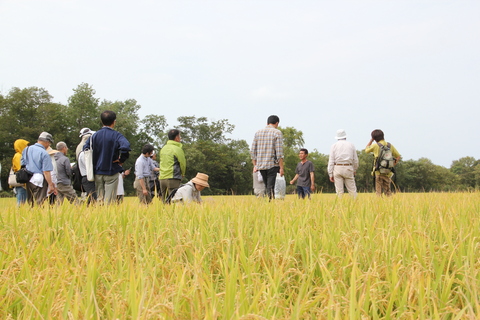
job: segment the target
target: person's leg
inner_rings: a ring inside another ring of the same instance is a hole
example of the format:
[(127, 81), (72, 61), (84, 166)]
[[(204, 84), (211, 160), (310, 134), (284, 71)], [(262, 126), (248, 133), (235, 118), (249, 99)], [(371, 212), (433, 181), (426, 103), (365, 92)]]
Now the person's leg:
[(343, 167), (339, 166), (335, 166), (334, 169), (333, 175), (334, 179), (334, 183), (336, 191), (337, 196), (341, 199), (344, 193), (344, 186)]
[(77, 195), (75, 191), (71, 185), (58, 184), (57, 186), (57, 190), (60, 186), (61, 189), (62, 199), (61, 201), (62, 203), (65, 198), (71, 203), (77, 202)]
[(95, 186), (97, 197), (97, 199), (99, 203), (103, 203), (104, 202), (105, 194), (105, 188), (104, 175), (101, 175), (97, 174), (93, 177), (95, 177)]
[(353, 197), (355, 200), (357, 196), (357, 191), (355, 181), (355, 179), (353, 167), (349, 166), (348, 166), (345, 173), (344, 172), (344, 177), (345, 185), (351, 197)]
[(308, 196), (309, 200), (311, 197), (311, 192), (310, 187), (301, 187), (303, 188), (304, 196), (305, 199), (305, 196)]
[(391, 180), (389, 176), (384, 176), (384, 184), (383, 186), (384, 192), (386, 196), (390, 196), (392, 195), (391, 190)]
[(34, 190), (34, 195), (35, 203), (40, 206), (43, 205), (43, 204), (47, 198), (48, 184), (45, 178), (43, 180), (43, 185), (42, 187), (38, 187), (38, 185)]
[(305, 198), (304, 190), (303, 187), (297, 185), (296, 189), (296, 193), (297, 193), (299, 199), (301, 198)]
[(22, 205), (26, 202), (27, 196), (27, 192), (25, 188), (23, 187), (16, 187), (15, 190), (16, 194), (17, 204), (18, 206)]
[(117, 174), (110, 175), (106, 175), (104, 176), (105, 186), (105, 193), (104, 200), (107, 205), (110, 204), (115, 204), (116, 202), (117, 194), (119, 179), (118, 180), (119, 173), (115, 173)]
[(379, 175), (375, 175), (375, 187), (377, 197), (382, 195), (382, 183), (381, 176)]
[(269, 197), (269, 199), (271, 199), (275, 197), (275, 185), (277, 174), (279, 171), (279, 167), (273, 167), (267, 170), (266, 179), (266, 192)]
[(82, 177), (82, 185), (83, 189), (86, 194), (87, 200), (87, 204), (89, 204), (93, 201), (96, 201), (97, 197), (96, 191), (95, 188), (95, 182), (91, 181), (88, 181), (87, 177), (85, 176), (86, 177)]
[(30, 182), (27, 182), (26, 185), (27, 199), (27, 203), (28, 201), (29, 205), (33, 207), (35, 202), (34, 203), (34, 198), (33, 189), (37, 187)]
[(161, 198), (162, 194), (161, 193), (160, 182), (158, 178), (153, 181), (155, 182), (156, 196), (159, 198)]

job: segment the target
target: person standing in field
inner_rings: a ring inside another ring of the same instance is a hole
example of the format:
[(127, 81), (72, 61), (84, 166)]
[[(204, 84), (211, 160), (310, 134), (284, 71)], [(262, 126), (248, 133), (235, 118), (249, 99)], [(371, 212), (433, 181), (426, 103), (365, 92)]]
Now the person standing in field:
[(152, 194), (150, 190), (150, 176), (153, 171), (159, 171), (159, 168), (156, 168), (151, 157), (151, 156), (154, 151), (153, 145), (147, 144), (142, 148), (142, 153), (137, 159), (135, 165), (135, 175), (136, 177), (134, 185), (136, 189), (140, 202), (144, 204), (148, 204), (152, 202)]
[(186, 159), (182, 148), (180, 131), (176, 129), (173, 129), (168, 132), (168, 137), (169, 139), (164, 147), (160, 150), (160, 185), (162, 197), (162, 201), (165, 203), (167, 197), (172, 190), (179, 187), (186, 172)]
[(346, 140), (347, 136), (345, 130), (338, 129), (336, 135), (337, 142), (331, 146), (328, 165), (328, 172), (330, 181), (334, 183), (337, 195), (340, 199), (344, 193), (344, 186), (346, 187), (350, 195), (355, 199), (357, 196), (357, 190), (355, 182), (355, 175), (359, 165), (357, 153), (354, 145)]
[(116, 113), (108, 110), (101, 113), (101, 119), (103, 126), (100, 130), (96, 131), (86, 142), (83, 148), (84, 151), (88, 149), (93, 149), (93, 162), (95, 186), (96, 186), (97, 199), (100, 203), (111, 204), (117, 203), (118, 176), (123, 170), (121, 165), (128, 159), (130, 150), (130, 143), (123, 135), (114, 129), (116, 122)]
[(278, 129), (279, 121), (279, 117), (275, 115), (268, 116), (266, 127), (257, 131), (254, 137), (250, 152), (253, 165), (253, 173), (260, 171), (265, 185), (266, 193), (271, 201), (274, 196), (275, 183), (278, 172), (282, 177), (284, 174), (284, 164), (283, 160), (284, 156), (283, 151), (283, 137), (282, 132)]
[[(375, 162), (372, 174), (375, 176), (375, 187), (376, 193), (379, 197), (383, 193), (387, 196), (391, 196), (391, 178), (393, 175), (392, 168), (401, 160), (401, 156), (395, 147), (392, 144), (385, 142), (383, 130), (377, 129), (371, 132), (371, 138), (366, 147), (365, 152), (374, 154)], [(381, 164), (382, 162), (391, 163), (388, 168)], [(377, 143), (372, 144), (374, 140)]]
[(76, 150), (76, 159), (78, 162), (78, 158), (80, 153), (83, 149), (83, 147), (88, 139), (89, 138), (96, 132), (88, 128), (82, 128), (80, 131), (79, 138), (81, 138), (81, 140), (79, 144), (77, 145)]
[(27, 201), (31, 204), (32, 208), (35, 204), (42, 205), (47, 197), (47, 190), (50, 189), (53, 194), (57, 194), (56, 187), (52, 180), (51, 175), (53, 168), (54, 170), (52, 161), (46, 150), (50, 145), (54, 143), (52, 135), (47, 132), (42, 132), (35, 144), (24, 149), (22, 153), (21, 164), (22, 166), (26, 166), (26, 169), (33, 173), (32, 179), (26, 184), (27, 196)]
[[(14, 143), (14, 149), (16, 152), (12, 159), (12, 169), (15, 174), (21, 167), (21, 163), (22, 153), (24, 149), (28, 146), (29, 142), (23, 139), (17, 139)], [(25, 203), (27, 199), (26, 185), (14, 187), (14, 191), (16, 196), (17, 201), (17, 205), (19, 206)]]
[(57, 198), (59, 203), (63, 203), (65, 197), (70, 203), (77, 202), (77, 195), (73, 187), (71, 182), (72, 176), (72, 172), (71, 165), (69, 160), (66, 156), (68, 149), (66, 143), (61, 141), (57, 143), (56, 148), (58, 152), (54, 154), (57, 170), (57, 191), (58, 193)]
[(297, 181), (297, 190), (298, 197), (304, 199), (307, 195), (310, 199), (311, 192), (315, 190), (314, 175), (314, 166), (311, 161), (307, 160), (308, 154), (308, 149), (302, 148), (299, 152), (300, 161), (297, 165), (295, 172), (296, 174), (294, 178), (290, 182), (291, 185)]

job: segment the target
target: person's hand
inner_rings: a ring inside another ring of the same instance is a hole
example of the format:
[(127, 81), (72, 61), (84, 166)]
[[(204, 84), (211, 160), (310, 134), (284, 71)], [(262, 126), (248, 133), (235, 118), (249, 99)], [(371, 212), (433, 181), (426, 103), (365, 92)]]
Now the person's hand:
[(310, 188), (310, 191), (314, 191), (315, 190), (315, 186), (313, 183)]
[(256, 173), (258, 170), (256, 166), (254, 166), (253, 169), (253, 173)]
[(149, 193), (147, 189), (143, 189), (142, 192), (144, 196), (145, 194), (145, 196), (149, 194)]
[(294, 180), (291, 180), (290, 183), (291, 185), (294, 184)]
[(329, 178), (331, 182), (334, 182), (334, 177), (331, 177)]
[(129, 169), (128, 169), (124, 171), (124, 175), (127, 176), (130, 174), (131, 170)]
[(280, 175), (280, 176), (284, 176), (284, 169), (282, 168), (280, 168), (280, 173), (279, 171)]

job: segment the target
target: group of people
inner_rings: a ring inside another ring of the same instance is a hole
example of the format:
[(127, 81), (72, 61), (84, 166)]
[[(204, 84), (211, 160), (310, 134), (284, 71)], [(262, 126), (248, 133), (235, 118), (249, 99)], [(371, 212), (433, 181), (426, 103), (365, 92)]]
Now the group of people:
[[(265, 191), (270, 200), (274, 197), (275, 184), (277, 175), (284, 176), (284, 166), (283, 139), (282, 132), (278, 129), (279, 117), (272, 114), (267, 120), (267, 127), (256, 131), (250, 152), (253, 165), (253, 174), (260, 172), (265, 187)], [(345, 187), (353, 198), (357, 198), (357, 190), (355, 182), (355, 177), (359, 164), (358, 158), (355, 146), (347, 140), (347, 135), (344, 129), (339, 129), (336, 134), (335, 138), (337, 142), (331, 146), (328, 164), (328, 173), (330, 181), (334, 183), (337, 196), (343, 197)], [(393, 168), (402, 157), (393, 145), (385, 141), (383, 130), (376, 129), (371, 134), (371, 138), (365, 149), (365, 153), (374, 153), (375, 163), (372, 173), (375, 178), (375, 184), (376, 194), (380, 196), (384, 193), (387, 197), (391, 195), (391, 178), (393, 174)], [(297, 183), (296, 192), (300, 198), (310, 197), (311, 192), (315, 191), (314, 168), (313, 163), (307, 159), (309, 150), (302, 148), (299, 152), (300, 162), (296, 165), (295, 175), (290, 184)]]
[[(123, 180), (130, 173), (130, 169), (124, 170), (123, 165), (128, 158), (131, 150), (129, 141), (120, 133), (114, 129), (116, 122), (116, 112), (106, 110), (100, 116), (103, 127), (96, 132), (84, 127), (80, 132), (81, 140), (75, 151), (78, 169), (81, 179), (81, 189), (87, 199), (88, 203), (95, 202), (106, 204), (121, 202), (124, 193)], [(28, 146), (29, 142), (21, 138), (14, 142), (15, 155), (12, 160), (12, 168), (14, 173), (24, 167), (33, 174), (29, 182), (15, 187), (18, 205), (28, 202), (32, 205), (40, 205), (49, 198), (61, 203), (66, 199), (74, 204), (80, 202), (72, 185), (72, 167), (67, 156), (68, 148), (65, 142), (58, 142), (55, 150), (50, 147), (54, 142), (52, 135), (47, 132), (42, 132), (34, 145)], [(159, 153), (160, 163), (156, 161), (156, 153), (153, 146), (149, 144), (144, 145), (141, 152), (135, 163), (135, 180), (134, 184), (140, 203), (150, 204), (156, 193), (164, 202), (202, 202), (200, 192), (208, 186), (208, 175), (199, 173), (185, 185), (181, 184), (186, 172), (186, 159), (182, 147), (180, 131), (172, 128), (168, 133), (168, 141)], [(270, 200), (274, 197), (275, 183), (278, 175), (284, 176), (283, 134), (278, 128), (280, 117), (273, 115), (267, 118), (267, 126), (256, 132), (250, 151), (254, 174), (260, 174), (265, 187), (265, 193)], [(328, 165), (328, 174), (335, 187), (338, 196), (342, 197), (345, 187), (354, 199), (357, 195), (355, 176), (359, 164), (355, 146), (346, 140), (347, 136), (345, 130), (339, 129), (335, 137), (338, 141), (331, 147)], [(400, 155), (393, 145), (386, 143), (382, 130), (374, 130), (365, 149), (366, 153), (373, 153), (377, 160), (373, 171), (376, 183), (376, 193), (390, 195), (390, 188), (392, 171), (381, 164), (387, 162), (391, 169), (400, 159)], [(309, 150), (302, 148), (299, 152), (300, 162), (296, 165), (295, 175), (289, 184), (297, 184), (297, 193), (300, 198), (307, 198), (315, 189), (314, 164), (307, 159)], [(387, 152), (392, 160), (382, 158)], [(93, 173), (89, 179), (88, 170)]]
[[(78, 171), (81, 177), (81, 190), (85, 194), (88, 204), (95, 202), (102, 204), (109, 204), (116, 203), (122, 200), (124, 192), (123, 185), (123, 178), (130, 173), (130, 169), (124, 170), (123, 165), (128, 158), (131, 150), (129, 141), (120, 133), (114, 129), (116, 122), (116, 112), (106, 110), (100, 116), (103, 127), (96, 132), (84, 127), (80, 132), (81, 141), (76, 149), (76, 156)], [(54, 144), (53, 136), (47, 132), (42, 132), (34, 145), (28, 146), (29, 142), (23, 139), (19, 139), (14, 142), (14, 148), (16, 152), (12, 160), (12, 169), (14, 173), (24, 166), (32, 175), (30, 181), (23, 185), (15, 186), (14, 190), (19, 205), (27, 202), (32, 205), (41, 205), (48, 199), (55, 199), (60, 203), (67, 199), (74, 204), (79, 202), (77, 195), (72, 185), (72, 167), (67, 157), (68, 147), (64, 142), (58, 142), (55, 150), (50, 147)], [(175, 195), (168, 200), (172, 202), (186, 202), (190, 201), (201, 202), (200, 191), (209, 186), (208, 181), (208, 175), (201, 173), (184, 185), (180, 185), (186, 171), (186, 161), (180, 141), (180, 131), (171, 129), (168, 134), (169, 140), (160, 152), (161, 166), (155, 161), (156, 155), (153, 146), (148, 144), (143, 147), (142, 152), (135, 165), (135, 180), (134, 185), (141, 202), (147, 204), (151, 202), (155, 190), (165, 203), (169, 194), (175, 189)], [(93, 171), (93, 178), (88, 179), (88, 170)], [(85, 151), (89, 151), (88, 157)]]

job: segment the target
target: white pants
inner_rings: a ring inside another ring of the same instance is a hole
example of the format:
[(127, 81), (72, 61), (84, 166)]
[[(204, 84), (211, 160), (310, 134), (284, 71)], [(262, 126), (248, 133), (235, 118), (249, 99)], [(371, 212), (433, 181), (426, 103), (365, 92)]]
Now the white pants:
[(340, 199), (344, 193), (344, 184), (347, 189), (350, 195), (355, 199), (357, 196), (357, 191), (355, 183), (354, 171), (353, 166), (341, 166), (335, 165), (333, 175), (334, 179), (334, 183), (337, 195)]

